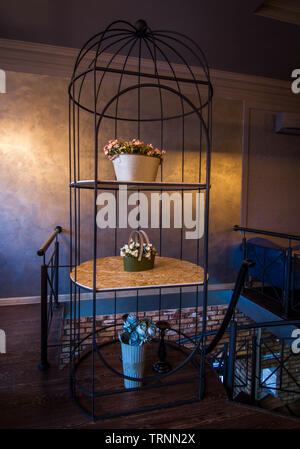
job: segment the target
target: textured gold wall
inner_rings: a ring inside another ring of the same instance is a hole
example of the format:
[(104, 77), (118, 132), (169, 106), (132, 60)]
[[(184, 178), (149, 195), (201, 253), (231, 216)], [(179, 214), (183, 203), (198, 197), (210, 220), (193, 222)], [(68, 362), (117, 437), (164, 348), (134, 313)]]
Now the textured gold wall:
[[(0, 266), (1, 275), (0, 297), (39, 295), (39, 265), (41, 261), (36, 255), (36, 251), (58, 223), (67, 231), (61, 238), (62, 244), (62, 263), (67, 262), (69, 220), (68, 175), (68, 97), (67, 92), (68, 80), (62, 78), (11, 72), (7, 72), (7, 93), (0, 96), (0, 143), (1, 165), (0, 181), (1, 185)], [(211, 280), (219, 282), (233, 282), (235, 275), (232, 262), (234, 250), (240, 237), (231, 231), (232, 225), (239, 222), (240, 212), (241, 184), (242, 116), (242, 102), (215, 98), (213, 104), (213, 138), (211, 206), (210, 223), (211, 232), (210, 247), (210, 268)], [(169, 158), (168, 169), (170, 173), (176, 173), (178, 167)], [(66, 292), (68, 285), (66, 274), (62, 279), (62, 285)]]
[(50, 234), (57, 223), (68, 229), (68, 119), (67, 80), (45, 76), (7, 72), (7, 93), (0, 96), (0, 141), (1, 169), (0, 181), (1, 209), (0, 266), (1, 274), (0, 297), (39, 295), (39, 264), (41, 260), (36, 254), (37, 250)]

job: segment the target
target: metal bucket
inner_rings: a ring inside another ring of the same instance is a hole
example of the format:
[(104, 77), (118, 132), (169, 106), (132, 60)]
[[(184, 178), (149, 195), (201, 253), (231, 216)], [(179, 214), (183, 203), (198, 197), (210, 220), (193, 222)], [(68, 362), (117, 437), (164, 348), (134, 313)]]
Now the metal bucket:
[[(121, 341), (122, 356), (123, 370), (123, 374), (130, 377), (137, 378), (141, 378), (143, 377), (145, 362), (145, 353), (146, 345), (144, 344), (140, 346), (134, 346), (126, 344)], [(129, 380), (124, 378), (124, 382), (125, 388), (136, 388), (142, 386), (142, 382), (138, 381)]]
[(160, 159), (156, 157), (140, 155), (138, 154), (120, 154), (112, 160), (117, 181), (135, 181), (150, 182), (154, 182), (156, 179), (158, 168), (160, 164)]

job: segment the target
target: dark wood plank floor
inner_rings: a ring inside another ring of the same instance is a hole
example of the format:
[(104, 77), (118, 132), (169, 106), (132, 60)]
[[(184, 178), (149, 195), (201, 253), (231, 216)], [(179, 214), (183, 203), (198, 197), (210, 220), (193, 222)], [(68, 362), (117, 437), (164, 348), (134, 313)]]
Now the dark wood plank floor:
[[(216, 429), (285, 429), (300, 428), (300, 420), (276, 415), (266, 411), (236, 404), (228, 401), (222, 385), (212, 370), (208, 370), (206, 378), (206, 391), (205, 398), (200, 402), (169, 409), (155, 411), (128, 416), (108, 419), (94, 423), (88, 420), (76, 407), (70, 397), (69, 388), (69, 374), (68, 369), (60, 370), (54, 365), (45, 373), (40, 372), (37, 368), (39, 361), (39, 307), (35, 305), (11, 306), (0, 306), (0, 328), (5, 330), (7, 337), (7, 354), (0, 354), (0, 428), (74, 428), (133, 429)], [(122, 407), (118, 396), (112, 396), (110, 400), (110, 407)], [(130, 402), (138, 401), (137, 392), (131, 392)], [(179, 393), (175, 391), (171, 394), (174, 401)], [(112, 382), (113, 376), (107, 375), (107, 383)], [(151, 403), (151, 391), (147, 400)], [(191, 384), (191, 390), (184, 393), (193, 393)], [(164, 393), (160, 388), (162, 400)], [(101, 381), (105, 381), (104, 375)]]

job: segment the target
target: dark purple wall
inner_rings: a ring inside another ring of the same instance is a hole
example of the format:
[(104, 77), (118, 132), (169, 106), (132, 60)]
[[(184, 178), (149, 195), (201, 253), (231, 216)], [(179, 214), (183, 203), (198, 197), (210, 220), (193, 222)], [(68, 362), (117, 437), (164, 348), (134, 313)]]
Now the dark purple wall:
[(76, 0), (11, 0), (0, 2), (0, 37), (5, 38), (59, 45), (80, 48), (90, 36), (102, 30), (111, 22), (118, 19), (123, 19), (133, 23), (140, 18), (144, 18), (152, 29), (175, 30), (191, 37), (202, 47), (206, 54), (210, 67), (228, 71), (252, 74), (289, 80), (292, 69), (300, 67), (300, 30), (299, 26), (257, 16), (252, 13), (261, 2), (260, 0), (208, 0), (190, 0), (185, 2), (181, 0), (153, 0), (149, 1), (133, 0), (122, 1)]

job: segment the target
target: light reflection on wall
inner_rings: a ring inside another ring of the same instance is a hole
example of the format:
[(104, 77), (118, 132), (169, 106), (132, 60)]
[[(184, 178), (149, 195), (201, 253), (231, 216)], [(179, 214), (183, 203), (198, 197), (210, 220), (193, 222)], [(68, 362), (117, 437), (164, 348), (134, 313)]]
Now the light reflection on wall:
[[(68, 232), (69, 222), (68, 173), (68, 99), (67, 92), (68, 80), (62, 78), (11, 72), (7, 72), (7, 94), (0, 97), (0, 152), (1, 156), (0, 193), (1, 215), (0, 238), (0, 268), (1, 274), (0, 297), (17, 297), (39, 295), (39, 265), (41, 261), (36, 255), (36, 251), (45, 240), (56, 225), (60, 224)], [(239, 222), (240, 204), (242, 120), (242, 102), (215, 98), (213, 109), (213, 144), (211, 190), (210, 239), (210, 266), (211, 280), (219, 282), (231, 282), (235, 279), (232, 270), (232, 249), (239, 240), (239, 236), (231, 231), (232, 225)], [(168, 158), (167, 173), (171, 176), (180, 172), (179, 161), (171, 160), (171, 150)], [(62, 247), (61, 254), (63, 263), (68, 263), (68, 233), (61, 235)], [(83, 235), (88, 236), (91, 218), (87, 213), (86, 220), (83, 224)], [(68, 291), (67, 273), (61, 276), (62, 291)], [(194, 177), (195, 165), (191, 164), (186, 167), (186, 176)], [(88, 125), (83, 132), (83, 138), (88, 142)], [(108, 173), (111, 169), (107, 164), (105, 169)], [(111, 132), (107, 129), (105, 139)], [(87, 159), (87, 166), (91, 166)]]

